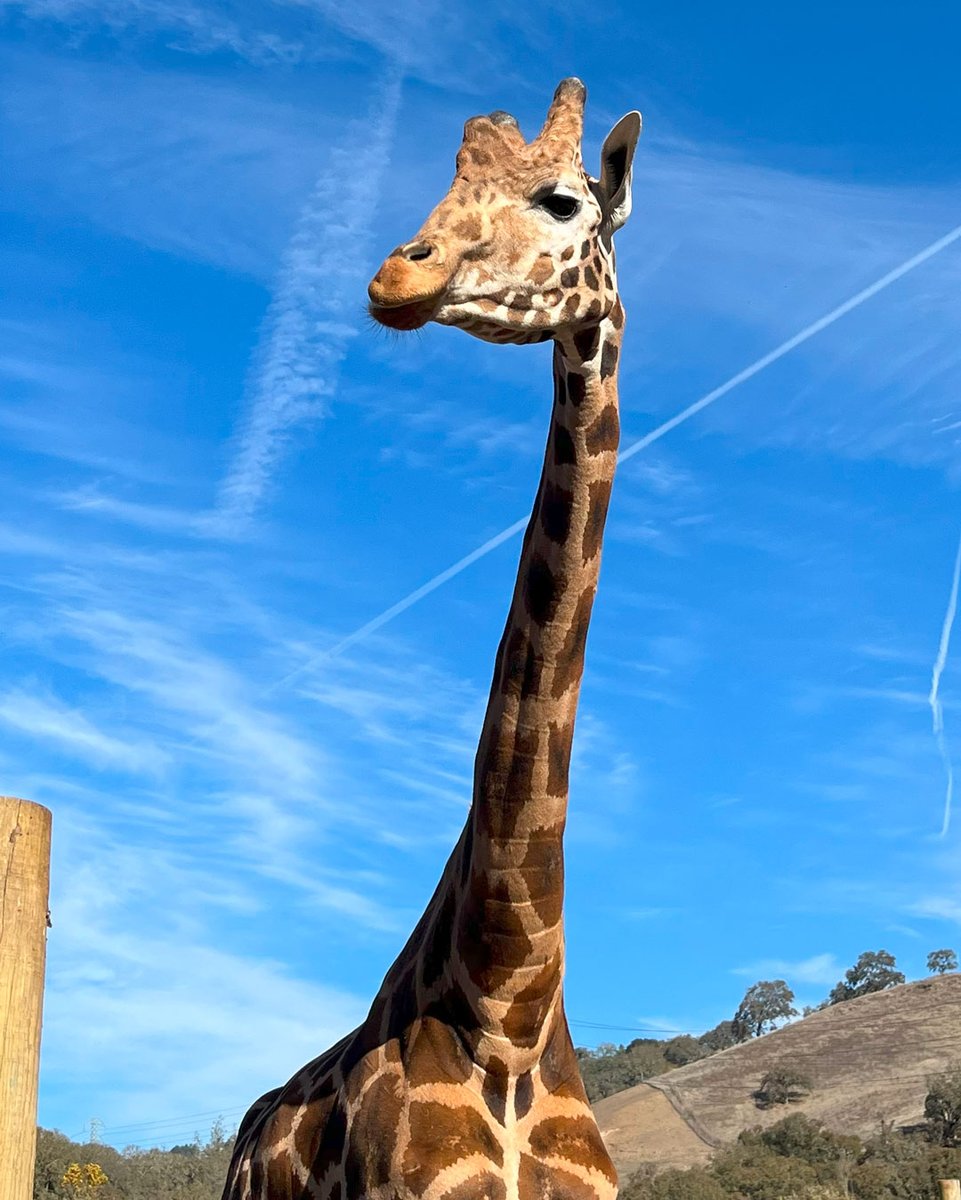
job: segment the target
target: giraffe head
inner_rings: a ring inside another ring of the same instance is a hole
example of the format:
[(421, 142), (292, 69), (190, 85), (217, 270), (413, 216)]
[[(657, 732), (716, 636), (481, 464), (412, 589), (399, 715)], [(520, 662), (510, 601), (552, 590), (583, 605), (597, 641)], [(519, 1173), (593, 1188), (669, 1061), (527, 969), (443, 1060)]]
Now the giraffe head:
[(586, 174), (580, 154), (586, 88), (572, 77), (558, 86), (544, 126), (534, 141), (526, 142), (514, 117), (499, 111), (467, 121), (453, 185), (413, 240), (393, 250), (369, 285), (370, 313), (381, 324), (400, 331), (418, 328), (430, 321), (461, 328), (490, 342), (540, 342), (558, 333), (598, 322), (613, 309), (617, 296), (612, 236), (630, 214), (631, 165), (642, 118), (634, 111), (619, 120), (603, 144), (599, 179)]

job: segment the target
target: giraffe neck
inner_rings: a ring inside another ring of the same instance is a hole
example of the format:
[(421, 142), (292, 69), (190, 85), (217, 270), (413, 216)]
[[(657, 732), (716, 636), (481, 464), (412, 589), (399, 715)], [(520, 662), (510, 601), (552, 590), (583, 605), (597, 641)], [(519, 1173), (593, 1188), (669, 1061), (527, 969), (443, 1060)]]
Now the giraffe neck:
[(563, 967), (563, 836), (567, 810), (569, 762), (590, 617), (599, 573), (601, 543), (616, 462), (619, 429), (617, 368), (624, 314), (618, 302), (610, 316), (596, 326), (556, 340), (554, 358), (555, 396), (542, 476), (524, 542), (511, 606), (496, 660), (491, 692), (476, 759), (472, 808), (459, 853), (462, 884), (452, 946), (454, 974), (481, 1029), (497, 1042), (506, 1039), (516, 1053), (538, 1056), (561, 1018), (561, 986)]

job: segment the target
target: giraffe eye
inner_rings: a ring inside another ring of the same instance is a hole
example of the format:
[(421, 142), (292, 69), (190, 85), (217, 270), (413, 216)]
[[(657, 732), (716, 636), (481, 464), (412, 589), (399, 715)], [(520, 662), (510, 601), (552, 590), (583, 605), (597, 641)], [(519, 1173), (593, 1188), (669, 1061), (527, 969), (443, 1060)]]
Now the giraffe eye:
[(551, 192), (537, 198), (536, 203), (538, 207), (544, 209), (555, 219), (561, 221), (568, 221), (580, 210), (580, 202), (577, 198), (561, 192)]

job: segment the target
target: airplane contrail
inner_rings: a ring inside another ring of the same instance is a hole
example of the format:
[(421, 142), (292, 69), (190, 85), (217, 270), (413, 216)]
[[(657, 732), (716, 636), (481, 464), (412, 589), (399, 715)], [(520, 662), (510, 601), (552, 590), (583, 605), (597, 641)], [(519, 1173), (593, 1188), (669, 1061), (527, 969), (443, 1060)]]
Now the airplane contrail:
[[(960, 239), (961, 229), (959, 225), (855, 294), (702, 397), (630, 445), (619, 454), (619, 463), (625, 462), (724, 396), (827, 328)], [(524, 529), (529, 519), (525, 515), (323, 652), (313, 656), (268, 687), (265, 694), (273, 693), (312, 668), (336, 657), (407, 610)]]
[(932, 683), (928, 699), (932, 714), (933, 731), (945, 772), (946, 786), (943, 819), (940, 837), (944, 838), (949, 830), (952, 812), (954, 781), (953, 765), (947, 749), (944, 734), (943, 706), (940, 697), (940, 683), (947, 657), (953, 625), (956, 616), (959, 586), (961, 575), (961, 540), (960, 538), (954, 564), (950, 594), (941, 633), (938, 651), (932, 670)]

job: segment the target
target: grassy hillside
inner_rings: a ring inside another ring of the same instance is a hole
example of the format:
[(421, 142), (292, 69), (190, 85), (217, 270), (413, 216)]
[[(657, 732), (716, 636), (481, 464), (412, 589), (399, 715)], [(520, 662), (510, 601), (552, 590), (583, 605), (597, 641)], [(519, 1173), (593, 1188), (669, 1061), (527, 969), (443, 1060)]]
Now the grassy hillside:
[[(835, 1131), (869, 1138), (884, 1120), (901, 1129), (921, 1123), (928, 1077), (961, 1059), (961, 975), (947, 975), (893, 988), (815, 1012), (803, 1020), (598, 1101), (595, 1108), (601, 1130), (623, 1178), (648, 1161), (663, 1166), (693, 1166), (706, 1161), (715, 1148), (735, 1140), (743, 1128), (773, 1125), (789, 1111), (803, 1113)], [(814, 1090), (799, 1103), (761, 1110), (752, 1096), (767, 1071), (782, 1066), (796, 1067), (811, 1078)]]

